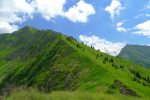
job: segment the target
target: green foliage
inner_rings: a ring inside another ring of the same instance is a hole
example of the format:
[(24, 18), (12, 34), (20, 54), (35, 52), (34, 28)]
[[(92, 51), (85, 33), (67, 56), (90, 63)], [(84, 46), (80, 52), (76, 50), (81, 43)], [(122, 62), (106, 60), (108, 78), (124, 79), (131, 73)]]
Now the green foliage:
[[(141, 75), (139, 71), (137, 71), (134, 69), (130, 69), (131, 73), (135, 74), (134, 75), (133, 81), (135, 81), (139, 83), (143, 84), (143, 86), (150, 86), (150, 83), (149, 85), (150, 81), (149, 83), (149, 77), (148, 75), (146, 79), (146, 77)], [(142, 81), (144, 82), (141, 82)]]

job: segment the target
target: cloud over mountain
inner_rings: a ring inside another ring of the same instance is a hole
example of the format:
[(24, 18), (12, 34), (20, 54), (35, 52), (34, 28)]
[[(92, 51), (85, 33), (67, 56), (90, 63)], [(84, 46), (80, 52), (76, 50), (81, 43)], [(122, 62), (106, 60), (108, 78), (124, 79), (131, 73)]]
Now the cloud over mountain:
[(89, 46), (93, 45), (92, 46), (96, 48), (94, 49), (99, 49), (101, 51), (109, 54), (115, 56), (119, 54), (121, 50), (125, 45), (125, 43), (119, 43), (121, 42), (115, 43), (111, 42), (104, 39), (99, 38), (99, 37), (94, 35), (90, 36), (80, 35), (79, 38), (80, 40)]

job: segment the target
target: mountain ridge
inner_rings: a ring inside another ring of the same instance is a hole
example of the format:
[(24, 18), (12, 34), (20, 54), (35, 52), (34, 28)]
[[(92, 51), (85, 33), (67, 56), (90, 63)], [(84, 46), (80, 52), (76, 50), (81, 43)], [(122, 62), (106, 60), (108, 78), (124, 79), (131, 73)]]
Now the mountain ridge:
[[(6, 90), (1, 88), (7, 88), (7, 85), (14, 84), (12, 85), (19, 86), (25, 85), (28, 87), (36, 87), (40, 90), (46, 92), (62, 90), (95, 91), (101, 91), (105, 93), (110, 93), (117, 94), (117, 93), (126, 95), (139, 96), (149, 97), (150, 93), (149, 80), (147, 77), (150, 77), (148, 73), (150, 72), (150, 71), (142, 67), (127, 60), (118, 57), (114, 57), (96, 50), (92, 47), (89, 47), (73, 38), (53, 31), (42, 30), (32, 31), (32, 28), (31, 31), (23, 30), (23, 33), (32, 32), (32, 34), (28, 33), (29, 34), (9, 34), (4, 38), (0, 42), (0, 49), (0, 56), (1, 60), (0, 61), (0, 82), (1, 92)], [(0, 35), (0, 37), (4, 35)]]
[(119, 56), (130, 60), (134, 62), (142, 65), (149, 68), (150, 66), (150, 61), (149, 63), (150, 57), (150, 52), (149, 54), (150, 46), (140, 45), (126, 45), (121, 51), (119, 55)]

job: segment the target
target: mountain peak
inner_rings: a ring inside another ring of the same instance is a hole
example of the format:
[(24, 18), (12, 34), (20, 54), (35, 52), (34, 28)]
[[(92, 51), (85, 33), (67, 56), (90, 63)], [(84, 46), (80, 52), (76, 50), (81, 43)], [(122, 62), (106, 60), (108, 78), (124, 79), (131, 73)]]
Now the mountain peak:
[(34, 27), (30, 26), (26, 26), (22, 27), (22, 29), (32, 29)]
[(21, 30), (39, 30), (37, 28), (30, 26), (25, 26), (20, 29)]
[(38, 29), (31, 26), (25, 26), (21, 28), (17, 31), (13, 33), (16, 34), (20, 34), (31, 33), (29, 34), (34, 33), (37, 31), (38, 31)]

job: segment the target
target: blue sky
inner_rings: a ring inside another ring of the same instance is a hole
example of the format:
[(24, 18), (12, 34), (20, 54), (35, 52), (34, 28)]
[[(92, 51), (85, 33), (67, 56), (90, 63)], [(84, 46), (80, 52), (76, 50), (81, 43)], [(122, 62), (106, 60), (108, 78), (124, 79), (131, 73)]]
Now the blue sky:
[[(15, 31), (22, 27), (27, 25), (42, 29), (51, 29), (74, 37), (80, 41), (82, 41), (89, 45), (93, 45), (97, 49), (99, 49), (104, 52), (114, 55), (118, 54), (119, 52), (125, 44), (141, 44), (150, 45), (150, 0), (0, 0), (0, 33), (7, 33)], [(116, 49), (109, 49), (114, 48)]]

